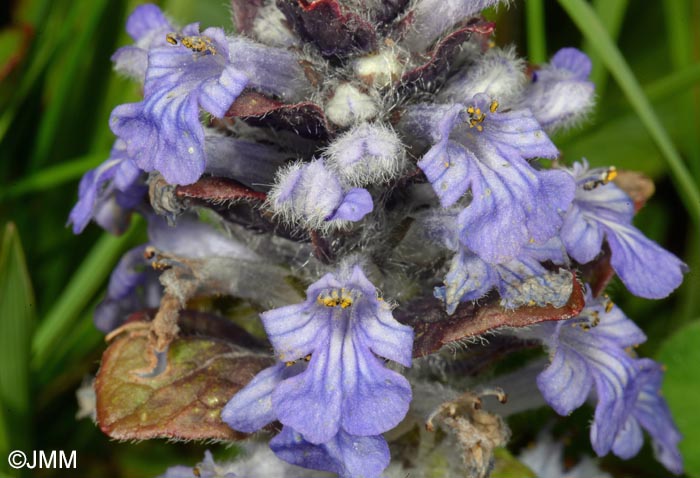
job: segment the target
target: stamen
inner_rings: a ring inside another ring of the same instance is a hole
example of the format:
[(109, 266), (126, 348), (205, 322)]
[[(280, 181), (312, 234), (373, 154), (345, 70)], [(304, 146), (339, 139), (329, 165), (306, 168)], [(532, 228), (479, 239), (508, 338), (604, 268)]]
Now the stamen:
[(618, 174), (616, 168), (612, 166), (604, 171), (597, 177), (590, 178), (584, 181), (582, 186), (584, 190), (589, 191), (594, 189), (600, 186), (605, 185), (612, 181), (616, 178)]
[(350, 307), (353, 303), (352, 297), (348, 291), (344, 288), (339, 292), (336, 288), (329, 293), (322, 293), (318, 295), (317, 302), (318, 304), (328, 307), (335, 307), (339, 306), (344, 309)]
[(214, 55), (218, 53), (210, 37), (201, 35), (201, 36), (196, 35), (190, 36), (183, 36), (180, 34), (171, 32), (166, 35), (166, 41), (172, 45), (176, 45), (180, 44), (196, 53), (209, 54)]
[[(482, 112), (482, 110), (478, 107), (473, 105), (466, 108), (466, 112), (468, 116), (467, 121), (470, 129), (475, 128), (478, 132), (482, 132), (484, 128), (482, 124), (486, 118), (486, 113)], [(489, 112), (494, 113), (498, 110), (499, 104), (497, 100), (493, 100), (489, 107)]]

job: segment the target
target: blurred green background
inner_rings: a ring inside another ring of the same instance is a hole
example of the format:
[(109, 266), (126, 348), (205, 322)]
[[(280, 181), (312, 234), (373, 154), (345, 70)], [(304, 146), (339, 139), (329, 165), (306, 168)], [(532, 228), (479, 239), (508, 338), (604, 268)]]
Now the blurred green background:
[[(75, 392), (85, 377), (95, 373), (104, 344), (102, 335), (92, 327), (92, 312), (122, 251), (146, 240), (142, 222), (136, 221), (126, 234), (115, 239), (93, 225), (77, 238), (64, 224), (77, 196), (77, 185), (82, 173), (104, 161), (114, 140), (106, 119), (117, 104), (139, 100), (139, 86), (111, 72), (110, 58), (116, 48), (129, 42), (123, 24), (138, 0), (4, 0), (0, 10), (0, 477), (21, 475), (9, 469), (6, 458), (10, 450), (77, 450), (78, 470), (35, 470), (21, 477), (153, 477), (172, 464), (196, 464), (206, 446), (158, 441), (133, 444), (112, 442), (87, 419), (75, 420), (78, 407)], [(682, 288), (666, 301), (633, 299), (619, 282), (611, 285), (612, 298), (646, 330), (650, 340), (639, 349), (669, 366), (664, 391), (684, 436), (682, 446), (689, 476), (700, 476), (700, 194), (700, 3), (696, 0), (598, 0), (588, 3), (584, 0), (518, 0), (488, 15), (497, 21), (497, 44), (516, 44), (520, 53), (535, 64), (544, 62), (562, 46), (577, 46), (592, 56), (598, 95), (598, 108), (584, 124), (555, 138), (567, 162), (586, 157), (592, 164), (641, 171), (655, 180), (657, 193), (636, 218), (637, 227), (688, 262), (691, 269)], [(157, 2), (179, 24), (195, 21), (231, 29), (229, 6), (220, 0), (172, 0)], [(629, 462), (606, 457), (603, 465), (617, 477), (655, 477), (668, 475), (651, 457), (651, 448), (646, 444), (640, 456)], [(586, 438), (590, 410), (579, 413), (580, 436)], [(580, 451), (590, 450), (585, 438)]]

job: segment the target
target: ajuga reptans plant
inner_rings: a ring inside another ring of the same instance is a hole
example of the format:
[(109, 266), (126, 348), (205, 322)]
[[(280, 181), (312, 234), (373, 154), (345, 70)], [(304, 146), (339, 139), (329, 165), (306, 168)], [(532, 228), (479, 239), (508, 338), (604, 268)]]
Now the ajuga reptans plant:
[[(123, 233), (134, 211), (147, 218), (149, 242), (128, 252), (114, 271), (106, 296), (94, 314), (96, 325), (112, 339), (96, 381), (98, 423), (111, 437), (133, 439), (160, 437), (251, 441), (248, 462), (217, 465), (210, 453), (196, 470), (173, 467), (165, 476), (239, 476), (257, 459), (279, 476), (310, 476), (295, 466), (351, 477), (432, 476), (430, 467), (441, 466), (449, 476), (486, 477), (494, 465), (494, 448), (507, 445), (510, 432), (502, 416), (547, 404), (564, 416), (588, 402), (595, 408), (589, 435), (593, 452), (629, 458), (640, 452), (646, 430), (658, 460), (672, 473), (682, 473), (678, 433), (660, 391), (663, 371), (660, 365), (633, 352), (647, 337), (603, 292), (614, 273), (633, 294), (647, 298), (664, 298), (680, 285), (686, 266), (632, 226), (634, 213), (648, 197), (630, 194), (615, 181), (626, 172), (590, 167), (585, 159), (565, 164), (549, 134), (579, 123), (594, 104), (590, 59), (574, 48), (560, 49), (547, 64), (528, 66), (512, 49), (493, 46), (496, 26), (480, 15), (497, 0), (242, 0), (233, 2), (234, 32), (173, 23), (153, 4), (138, 6), (125, 25), (133, 41), (112, 56), (116, 70), (143, 84), (143, 101), (115, 107), (109, 125), (116, 137), (110, 158), (84, 176), (70, 221), (77, 234), (92, 220), (113, 233)], [(503, 376), (478, 374), (507, 354), (538, 345), (549, 354)], [(161, 421), (131, 424), (123, 416), (171, 410)], [(510, 404), (482, 410), (481, 401), (490, 394)], [(197, 361), (186, 357), (221, 349), (227, 352)], [(134, 383), (153, 392), (133, 394)], [(122, 358), (135, 347), (137, 360)]]

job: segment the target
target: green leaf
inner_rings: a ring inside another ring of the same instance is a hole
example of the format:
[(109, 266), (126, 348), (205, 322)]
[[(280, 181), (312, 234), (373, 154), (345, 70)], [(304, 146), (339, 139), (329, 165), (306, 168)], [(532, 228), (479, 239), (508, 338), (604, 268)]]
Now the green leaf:
[(494, 460), (495, 458), (494, 468), (490, 476), (492, 478), (537, 478), (536, 474), (532, 472), (529, 467), (520, 462), (505, 448), (497, 448), (494, 452)]
[(211, 439), (228, 440), (240, 439), (246, 436), (234, 431), (221, 420), (220, 414), (223, 407), (238, 390), (245, 386), (256, 373), (273, 363), (274, 359), (265, 355), (256, 354), (225, 341), (203, 337), (187, 337), (176, 339), (168, 348), (167, 369), (155, 377), (146, 378), (139, 374), (154, 367), (149, 361), (148, 340), (143, 336), (122, 336), (113, 342), (105, 352), (95, 384), (97, 400), (97, 421), (103, 432), (115, 439), (139, 440), (159, 437), (182, 439)]
[(39, 325), (32, 344), (32, 364), (35, 369), (41, 369), (51, 357), (53, 348), (68, 334), (80, 318), (80, 313), (90, 302), (100, 289), (124, 251), (131, 245), (135, 236), (140, 230), (141, 221), (136, 215), (132, 221), (132, 227), (123, 235), (117, 238), (105, 232), (87, 255), (67, 285), (63, 294)]
[(694, 179), (689, 173), (678, 152), (642, 90), (638, 82), (624, 58), (590, 5), (584, 0), (559, 0), (559, 2), (600, 57), (603, 63), (611, 73), (644, 125), (656, 146), (660, 149), (671, 171), (672, 177), (689, 214), (696, 225), (700, 225), (700, 192)]
[[(669, 2), (662, 2), (666, 24), (666, 29), (668, 37), (669, 56), (674, 69), (681, 70), (692, 66), (695, 59), (692, 46), (694, 33), (691, 28), (691, 24), (695, 24), (695, 28), (698, 29), (697, 22), (689, 22), (688, 20), (693, 14), (690, 0), (676, 0)], [(696, 178), (700, 178), (700, 141), (697, 134), (700, 123), (700, 105), (696, 100), (697, 91), (687, 91), (678, 98), (678, 114), (689, 127), (686, 130), (685, 139), (691, 160), (690, 167)]]
[(665, 167), (661, 156), (648, 136), (640, 134), (641, 124), (635, 115), (629, 114), (609, 121), (599, 128), (593, 128), (580, 135), (576, 136), (559, 146), (567, 163), (587, 158), (592, 167), (607, 167), (613, 165), (620, 169), (642, 172), (652, 178), (658, 178), (664, 174)]
[(13, 449), (27, 449), (31, 442), (31, 405), (29, 363), (31, 338), (35, 309), (34, 296), (24, 254), (16, 227), (11, 223), (6, 225), (0, 248), (0, 401), (5, 429), (0, 431), (0, 456), (7, 456), (5, 447), (9, 446)]
[(659, 351), (657, 359), (667, 367), (663, 387), (663, 392), (668, 402), (674, 418), (683, 436), (680, 447), (684, 460), (686, 472), (689, 476), (700, 476), (700, 410), (697, 406), (700, 402), (700, 366), (700, 346), (700, 317), (674, 334), (664, 343)]

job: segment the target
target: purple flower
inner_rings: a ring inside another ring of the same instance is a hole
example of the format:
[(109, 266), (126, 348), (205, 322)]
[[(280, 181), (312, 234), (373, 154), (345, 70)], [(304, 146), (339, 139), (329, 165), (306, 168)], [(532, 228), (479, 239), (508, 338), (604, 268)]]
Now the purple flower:
[(557, 150), (528, 110), (516, 110), (499, 113), (497, 101), (486, 102), (485, 95), (476, 95), (471, 105), (419, 105), (410, 111), (404, 125), (409, 132), (430, 136), (434, 144), (418, 164), (430, 182), (444, 208), (453, 205), (470, 189), (472, 198), (471, 202), (458, 217), (462, 243), (488, 263), (506, 262), (514, 258), (525, 244), (532, 242), (543, 243), (556, 234), (562, 222), (559, 211), (565, 211), (573, 198), (575, 185), (566, 172), (557, 170), (537, 171), (524, 158), (557, 156)]
[(558, 414), (567, 415), (583, 404), (593, 386), (598, 399), (591, 431), (591, 442), (596, 453), (601, 457), (610, 451), (617, 436), (627, 420), (629, 411), (636, 401), (637, 379), (638, 372), (635, 360), (626, 353), (625, 348), (644, 342), (646, 338), (642, 331), (613, 304), (602, 300), (593, 300), (588, 294), (586, 307), (578, 318), (563, 321), (542, 323), (517, 333), (520, 337), (541, 339), (549, 351), (551, 364), (538, 376), (537, 384), (545, 399)]
[(601, 252), (603, 239), (606, 239), (612, 252), (611, 265), (627, 288), (636, 295), (648, 298), (664, 298), (680, 285), (687, 266), (675, 256), (647, 238), (631, 224), (634, 213), (634, 203), (626, 193), (610, 182), (616, 175), (615, 169), (589, 169), (585, 160), (581, 163), (576, 163), (571, 172), (577, 183), (575, 199), (567, 213), (561, 231), (561, 237), (570, 256), (580, 263), (590, 262)]
[(523, 247), (516, 259), (500, 264), (489, 264), (462, 246), (453, 258), (443, 286), (435, 289), (435, 296), (445, 302), (447, 313), (451, 315), (460, 303), (479, 299), (493, 289), (498, 290), (501, 298), (500, 302), (503, 307), (512, 309), (527, 305), (536, 305), (543, 306), (551, 304), (558, 308), (565, 305), (571, 294), (573, 285), (571, 272), (565, 270), (551, 271), (545, 268), (541, 263), (547, 261), (560, 265), (565, 264), (567, 259), (559, 239), (554, 238), (543, 245), (530, 245)]
[(625, 423), (615, 439), (612, 450), (614, 454), (624, 459), (629, 459), (638, 453), (643, 444), (642, 427), (651, 435), (656, 458), (670, 471), (678, 475), (683, 474), (683, 467), (682, 458), (677, 445), (682, 438), (674, 423), (668, 406), (661, 394), (661, 384), (663, 376), (662, 366), (650, 359), (641, 359), (636, 361), (638, 372), (636, 379), (637, 390), (636, 399)]
[(148, 50), (152, 47), (167, 45), (166, 34), (173, 31), (173, 27), (156, 5), (150, 4), (144, 4), (135, 8), (133, 12), (127, 20), (126, 29), (128, 33), (134, 41), (136, 45), (119, 48), (112, 57), (116, 70), (124, 73), (140, 81), (144, 81), (148, 64)]
[(307, 302), (266, 312), (261, 316), (270, 340), (280, 360), (286, 361), (299, 359), (311, 354), (309, 366), (303, 373), (282, 382), (273, 393), (273, 404), (279, 420), (301, 433), (311, 443), (325, 443), (341, 429), (351, 434), (363, 436), (376, 435), (396, 426), (406, 414), (411, 397), (410, 386), (403, 376), (386, 368), (378, 356), (395, 361), (407, 367), (411, 365), (413, 332), (410, 327), (399, 324), (392, 316), (390, 306), (378, 298), (376, 288), (356, 266), (337, 275), (328, 274), (307, 288)]
[(147, 244), (136, 247), (127, 252), (121, 259), (111, 274), (106, 296), (96, 307), (94, 317), (96, 327), (101, 331), (107, 333), (118, 327), (131, 313), (148, 308), (158, 308), (162, 294), (162, 287), (158, 281), (158, 272), (151, 268), (149, 262), (145, 259), (144, 254)]
[(349, 222), (359, 221), (373, 209), (372, 197), (367, 190), (359, 188), (346, 189), (332, 172), (328, 170), (322, 160), (318, 159), (308, 163), (294, 163), (279, 173), (275, 184), (268, 195), (268, 206), (285, 220), (292, 223), (300, 223), (312, 228), (324, 230), (334, 226), (343, 227)]
[(131, 211), (142, 201), (147, 190), (145, 185), (141, 180), (142, 171), (135, 165), (126, 152), (124, 142), (117, 140), (112, 149), (109, 159), (96, 168), (87, 172), (81, 180), (79, 187), (79, 197), (78, 201), (69, 214), (69, 224), (73, 224), (73, 231), (76, 235), (82, 232), (92, 218), (101, 226), (114, 234), (120, 234), (124, 232), (128, 224)]
[(305, 440), (302, 435), (291, 428), (285, 426), (280, 433), (270, 441), (270, 447), (278, 457), (290, 463), (307, 468), (337, 473), (341, 478), (377, 478), (389, 464), (390, 460), (389, 448), (382, 436), (359, 436), (351, 435), (341, 430), (327, 442), (320, 444), (312, 444)]
[(594, 100), (594, 84), (588, 80), (591, 70), (591, 61), (585, 54), (574, 48), (565, 48), (558, 51), (552, 58), (549, 64), (534, 72), (532, 81), (525, 91), (525, 95), (522, 101), (522, 107), (529, 108), (543, 128), (549, 131), (573, 125), (587, 114), (593, 106)]
[(150, 49), (144, 89), (144, 102), (121, 105), (113, 110), (110, 121), (113, 132), (125, 142), (129, 154), (139, 167), (147, 171), (158, 170), (168, 182), (175, 184), (188, 184), (196, 181), (205, 169), (204, 132), (200, 119), (200, 108), (218, 117), (222, 117), (247, 84), (248, 76), (230, 64), (228, 43), (222, 29), (209, 28), (200, 35), (198, 25), (193, 24), (183, 28), (182, 33), (167, 36), (174, 44)]
[[(399, 324), (392, 316), (390, 306), (378, 297), (376, 289), (364, 275), (359, 266), (340, 270), (337, 275), (327, 274), (308, 288), (306, 302), (264, 312), (261, 317), (269, 338), (281, 362), (261, 372), (225, 406), (221, 418), (233, 428), (245, 432), (252, 432), (277, 419), (287, 428), (270, 444), (280, 457), (296, 464), (344, 473), (350, 476), (376, 476), (388, 463), (388, 449), (380, 434), (396, 426), (406, 414), (411, 397), (410, 385), (403, 376), (385, 367), (381, 357), (395, 361), (405, 366), (411, 365), (413, 333), (412, 328)], [(362, 473), (350, 470), (363, 469)]]

